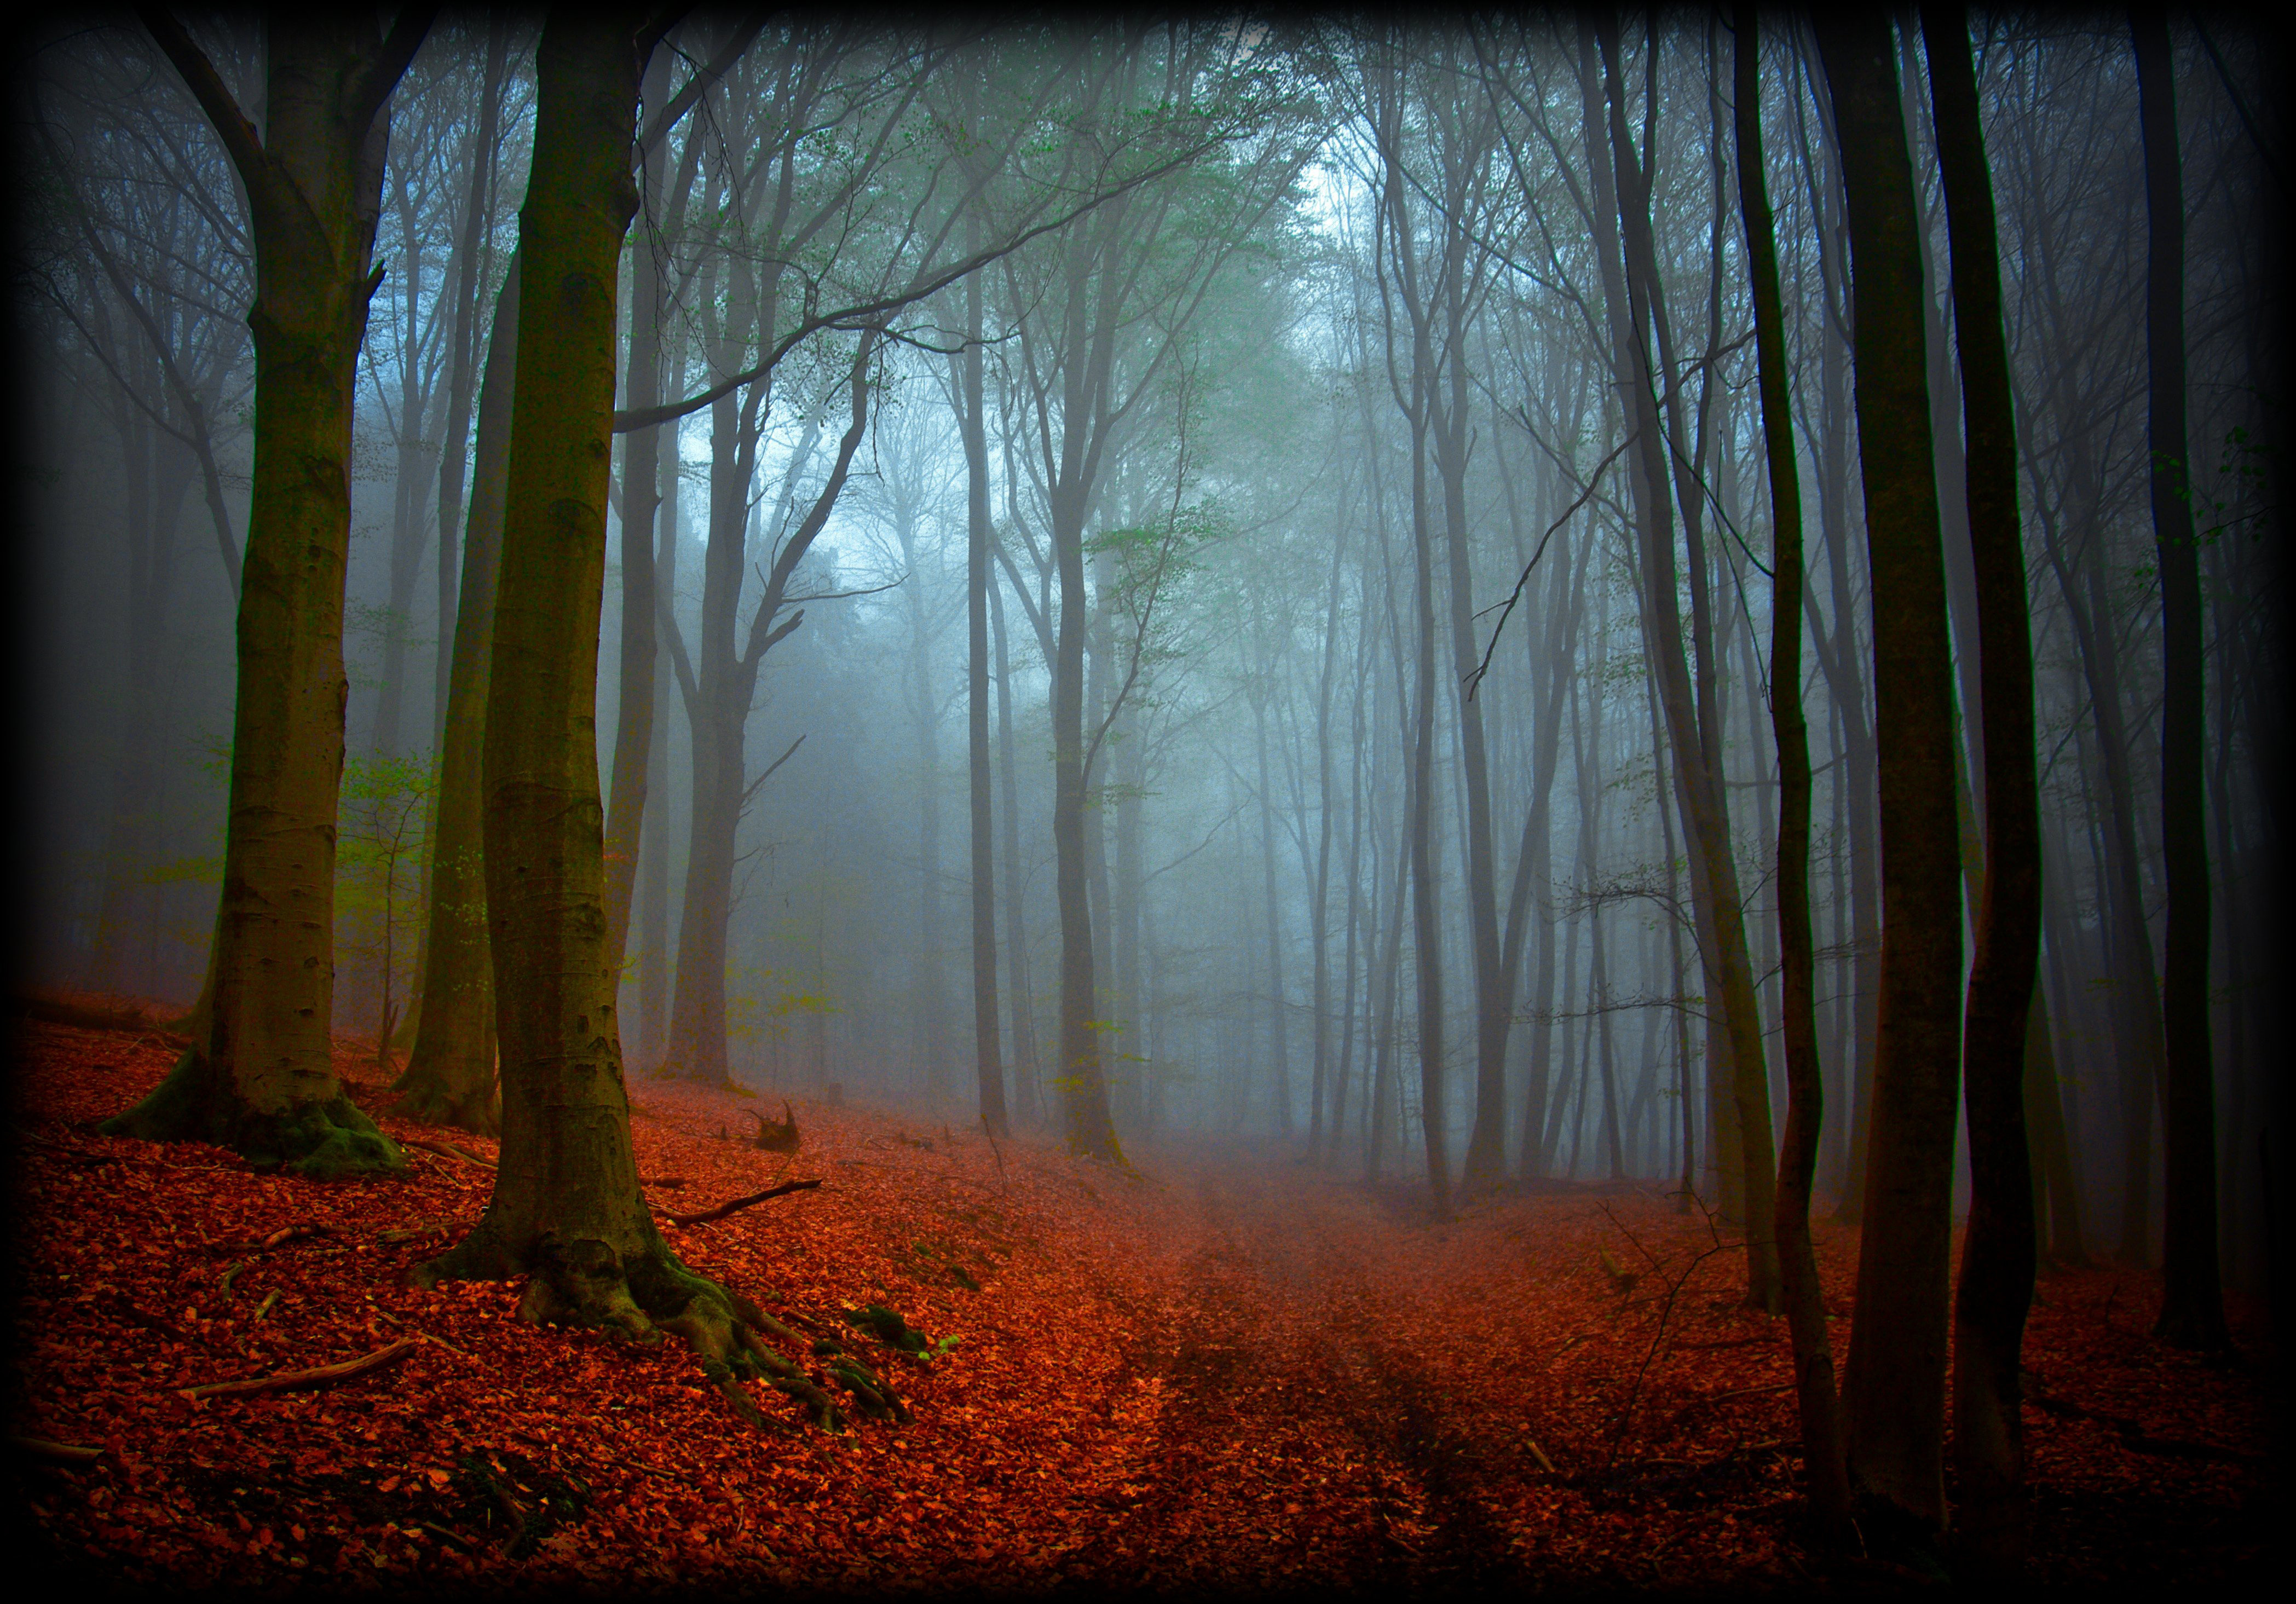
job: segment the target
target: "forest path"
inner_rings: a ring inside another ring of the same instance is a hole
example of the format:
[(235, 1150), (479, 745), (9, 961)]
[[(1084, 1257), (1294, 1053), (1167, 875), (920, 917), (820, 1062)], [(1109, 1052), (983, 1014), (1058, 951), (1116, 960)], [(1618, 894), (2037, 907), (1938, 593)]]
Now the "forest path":
[(1152, 1442), (1144, 1444), (1109, 1525), (1070, 1552), (1069, 1568), (1155, 1587), (1479, 1585), (1514, 1574), (1505, 1523), (1488, 1518), (1529, 1453), (1503, 1444), (1505, 1420), (1474, 1410), (1442, 1382), (1410, 1330), (1428, 1289), (1422, 1275), (1439, 1228), (1401, 1222), (1376, 1196), (1299, 1167), (1271, 1172), (1213, 1162), (1157, 1164), (1183, 1223), (1172, 1240), (1143, 1245), (1162, 1297), (1140, 1317), (1132, 1366), (1168, 1389)]

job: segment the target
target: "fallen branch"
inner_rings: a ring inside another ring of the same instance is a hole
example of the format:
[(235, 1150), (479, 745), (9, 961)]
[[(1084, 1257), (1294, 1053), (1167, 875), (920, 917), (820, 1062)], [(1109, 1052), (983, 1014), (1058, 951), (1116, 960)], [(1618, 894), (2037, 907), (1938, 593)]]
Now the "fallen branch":
[(406, 1357), (417, 1345), (414, 1338), (406, 1338), (385, 1348), (353, 1360), (313, 1369), (177, 1389), (190, 1402), (214, 1395), (234, 1395), (279, 1391), (313, 1389), (334, 1385), (383, 1369)]
[(1797, 1384), (1790, 1380), (1734, 1389), (1693, 1397), (1680, 1407), (1675, 1417), (1677, 1420), (1699, 1406), (1740, 1397), (1791, 1390)]
[(453, 1143), (425, 1138), (406, 1137), (398, 1139), (401, 1146), (417, 1149), (483, 1168), (493, 1169), (498, 1167), (495, 1162), (468, 1151)]
[(429, 1341), (466, 1358), (472, 1356), (467, 1351), (430, 1333), (409, 1327), (399, 1318), (380, 1308), (372, 1311), (381, 1318), (401, 1329), (409, 1330), (414, 1338)]
[(665, 1217), (678, 1226), (688, 1226), (714, 1222), (774, 1198), (819, 1187), (824, 1183), (817, 1179), (785, 1183), (752, 1195), (734, 1199), (709, 1209), (690, 1214), (665, 1213)]
[(92, 1462), (103, 1455), (104, 1449), (62, 1444), (20, 1435), (12, 1435), (9, 1439), (11, 1446), (20, 1453), (45, 1461), (67, 1465), (80, 1465)]
[(1523, 1435), (1523, 1441), (1544, 1470), (1550, 1474), (1557, 1474), (1555, 1467), (1549, 1457), (1530, 1434), (1526, 1431)]
[(213, 1256), (226, 1256), (236, 1254), (266, 1251), (293, 1241), (320, 1236), (340, 1235), (339, 1228), (325, 1223), (301, 1223), (283, 1227), (261, 1239), (209, 1244), (208, 1250)]

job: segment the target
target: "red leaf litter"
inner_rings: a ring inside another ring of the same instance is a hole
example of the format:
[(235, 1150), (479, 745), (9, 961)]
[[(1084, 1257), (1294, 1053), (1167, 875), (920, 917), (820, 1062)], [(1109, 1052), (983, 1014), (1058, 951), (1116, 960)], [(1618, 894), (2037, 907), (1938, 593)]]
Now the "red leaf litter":
[[(914, 1423), (818, 1432), (781, 1395), (751, 1384), (775, 1433), (744, 1428), (675, 1338), (650, 1349), (520, 1322), (512, 1284), (408, 1288), (404, 1273), (458, 1238), (487, 1202), (489, 1170), (412, 1148), (407, 1178), (325, 1183), (254, 1172), (226, 1150), (100, 1137), (93, 1125), (150, 1091), (172, 1061), (162, 1039), (25, 1020), (18, 1027), (18, 1366), (10, 1402), (17, 1496), (45, 1561), (78, 1585), (599, 1594), (783, 1587), (818, 1592), (1670, 1590), (1920, 1591), (1904, 1567), (1805, 1549), (1784, 1323), (1735, 1308), (1739, 1260), (1703, 1215), (1630, 1186), (1507, 1194), (1430, 1226), (1414, 1201), (1263, 1154), (1144, 1151), (1131, 1173), (1073, 1161), (1046, 1140), (989, 1141), (893, 1112), (792, 1099), (804, 1143), (791, 1159), (726, 1141), (750, 1102), (651, 1078), (632, 1083), (637, 1163), (657, 1211), (693, 1213), (791, 1178), (824, 1183), (666, 1237), (689, 1264), (749, 1292), (790, 1325), (836, 1337), (905, 1394)], [(2153, 1278), (2096, 1268), (2046, 1277), (2029, 1330), (2026, 1412), (2039, 1584), (2238, 1583), (2266, 1561), (2261, 1322), (2234, 1304), (2245, 1363), (2213, 1365), (2151, 1343)], [(397, 1360), (321, 1389), (184, 1395), (209, 1385), (341, 1364), (413, 1340)], [(900, 1356), (842, 1318), (873, 1302), (954, 1347), (932, 1360)], [(1819, 1227), (1838, 1363), (1846, 1351), (1855, 1232)], [(371, 1050), (342, 1044), (337, 1068), (371, 1111), (383, 1101)], [(492, 1142), (382, 1121), (394, 1136), (444, 1137), (486, 1158)]]

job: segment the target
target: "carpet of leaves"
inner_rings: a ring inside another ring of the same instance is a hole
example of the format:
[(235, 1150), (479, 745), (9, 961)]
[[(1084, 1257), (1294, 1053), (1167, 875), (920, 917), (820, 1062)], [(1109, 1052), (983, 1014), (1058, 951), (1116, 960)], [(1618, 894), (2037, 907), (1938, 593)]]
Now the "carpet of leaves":
[[(1075, 1162), (1047, 1140), (988, 1141), (911, 1116), (793, 1098), (804, 1146), (791, 1160), (721, 1139), (766, 1101), (645, 1078), (632, 1084), (638, 1167), (658, 1210), (693, 1213), (788, 1176), (825, 1184), (666, 1235), (685, 1260), (794, 1320), (844, 1331), (843, 1311), (883, 1303), (954, 1351), (923, 1361), (848, 1336), (908, 1396), (914, 1423), (816, 1432), (776, 1394), (756, 1388), (777, 1434), (743, 1429), (676, 1340), (646, 1349), (519, 1322), (512, 1285), (406, 1286), (405, 1271), (455, 1240), (486, 1204), (490, 1171), (414, 1149), (406, 1178), (323, 1183), (255, 1172), (226, 1150), (102, 1138), (92, 1127), (155, 1085), (172, 1059), (162, 1040), (26, 1020), (17, 1027), (17, 1365), (8, 1402), (13, 1435), (105, 1450), (78, 1468), (12, 1457), (15, 1494), (51, 1559), (94, 1585), (613, 1593), (781, 1587), (822, 1592), (1732, 1588), (1792, 1592), (1912, 1588), (1911, 1572), (1803, 1550), (1784, 1324), (1734, 1306), (1740, 1260), (1705, 1217), (1629, 1186), (1502, 1195), (1429, 1225), (1416, 1201), (1262, 1155), (1144, 1150), (1130, 1172)], [(2028, 1426), (2041, 1582), (2238, 1579), (2262, 1556), (2263, 1337), (2243, 1319), (2244, 1367), (2170, 1354), (2145, 1338), (2158, 1283), (2124, 1271), (2081, 1270), (2047, 1278), (2030, 1326)], [(349, 1360), (418, 1336), (405, 1361), (332, 1388), (186, 1400), (183, 1388)], [(1846, 1349), (1855, 1232), (1824, 1226), (1818, 1236), (1839, 1355)], [(383, 1101), (371, 1050), (343, 1043), (337, 1068), (365, 1107)]]

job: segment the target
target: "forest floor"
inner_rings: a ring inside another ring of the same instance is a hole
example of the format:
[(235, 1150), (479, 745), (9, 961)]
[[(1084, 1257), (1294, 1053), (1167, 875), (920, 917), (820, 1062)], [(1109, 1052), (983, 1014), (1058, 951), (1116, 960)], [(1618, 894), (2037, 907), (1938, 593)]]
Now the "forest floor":
[[(804, 1143), (792, 1160), (720, 1138), (781, 1103), (639, 1077), (632, 1086), (638, 1167), (658, 1211), (697, 1212), (787, 1177), (824, 1184), (666, 1235), (687, 1263), (750, 1293), (784, 1319), (840, 1331), (906, 1394), (914, 1422), (820, 1433), (761, 1387), (772, 1435), (741, 1427), (676, 1339), (648, 1350), (517, 1321), (515, 1286), (406, 1287), (405, 1271), (455, 1240), (486, 1204), (488, 1169), (414, 1149), (406, 1179), (325, 1183), (256, 1173), (226, 1150), (100, 1137), (93, 1125), (157, 1084), (173, 1056), (160, 1039), (26, 1020), (16, 1025), (16, 1347), (9, 1399), (13, 1507), (34, 1525), (30, 1547), (77, 1588), (619, 1593), (784, 1588), (803, 1592), (1711, 1591), (1836, 1594), (1929, 1591), (1914, 1569), (1805, 1549), (1796, 1515), (1796, 1437), (1784, 1323), (1736, 1308), (1740, 1260), (1703, 1215), (1628, 1185), (1503, 1193), (1431, 1225), (1420, 1201), (1249, 1152), (1143, 1150), (1129, 1172), (1072, 1160), (1048, 1140), (992, 1142), (904, 1114), (792, 1098)], [(2245, 1586), (2267, 1557), (2263, 1331), (2236, 1306), (2244, 1363), (2208, 1364), (2147, 1339), (2158, 1282), (2125, 1270), (2086, 1269), (2046, 1276), (2029, 1326), (2027, 1428), (2041, 1587)], [(202, 1385), (341, 1363), (413, 1339), (398, 1361), (328, 1389), (186, 1397)], [(843, 1313), (875, 1302), (955, 1346), (938, 1360), (903, 1357), (848, 1327)], [(1846, 1349), (1855, 1232), (1819, 1228), (1837, 1361)], [(371, 1048), (341, 1043), (337, 1068), (366, 1108), (383, 1101)], [(102, 1451), (76, 1466), (35, 1456), (26, 1438)], [(494, 1144), (382, 1121), (398, 1136), (446, 1135), (483, 1158)]]

